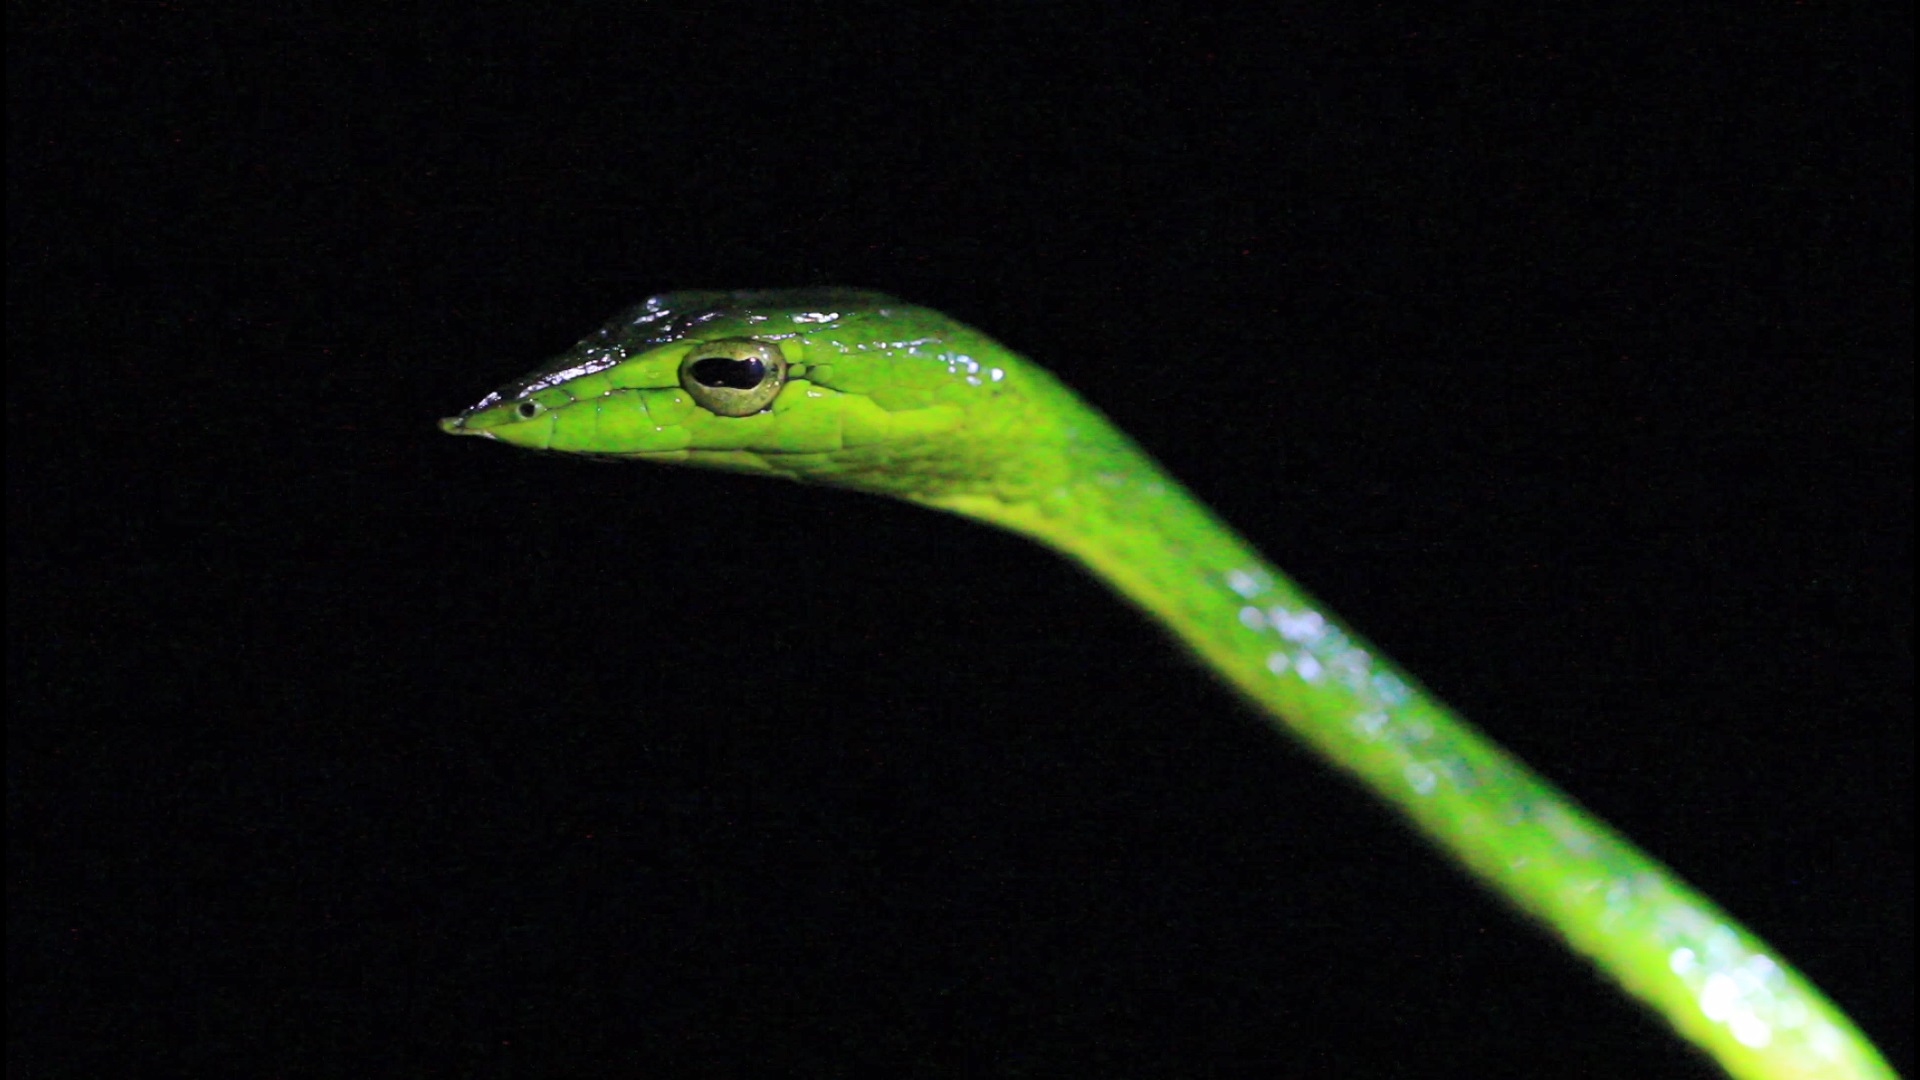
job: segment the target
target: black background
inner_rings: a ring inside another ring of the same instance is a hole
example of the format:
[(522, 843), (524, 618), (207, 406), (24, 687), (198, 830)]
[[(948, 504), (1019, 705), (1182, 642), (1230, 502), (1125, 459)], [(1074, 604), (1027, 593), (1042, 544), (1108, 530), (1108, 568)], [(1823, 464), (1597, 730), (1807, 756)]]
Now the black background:
[(1912, 1049), (1911, 27), (1905, 20), (1764, 2), (1628, 12), (1330, 4), (1209, 20), (1157, 5), (1019, 5), (959, 20), (892, 3), (731, 12), (698, 5), (327, 12), (315, 6), (77, 5), (10, 9), (8, 51), (8, 1067), (10, 1077), (434, 1075), (1707, 1076), (1711, 1070), (1340, 780), (1288, 747), (1099, 585), (1026, 543), (899, 504), (763, 480), (577, 463), (440, 437), (432, 423), (562, 349), (620, 307), (669, 288), (844, 284), (886, 289), (977, 324), (1062, 373), (1299, 579), (1481, 725), (1725, 904), (1808, 972), (1908, 1067)]

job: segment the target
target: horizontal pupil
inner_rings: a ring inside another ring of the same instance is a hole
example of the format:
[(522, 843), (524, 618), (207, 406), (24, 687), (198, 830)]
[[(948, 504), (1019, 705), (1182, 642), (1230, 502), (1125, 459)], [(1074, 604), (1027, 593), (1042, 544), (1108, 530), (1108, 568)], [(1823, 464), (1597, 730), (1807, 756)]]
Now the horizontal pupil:
[(703, 386), (747, 390), (757, 387), (765, 377), (766, 365), (757, 358), (736, 359), (712, 357), (696, 361), (690, 368), (693, 378)]

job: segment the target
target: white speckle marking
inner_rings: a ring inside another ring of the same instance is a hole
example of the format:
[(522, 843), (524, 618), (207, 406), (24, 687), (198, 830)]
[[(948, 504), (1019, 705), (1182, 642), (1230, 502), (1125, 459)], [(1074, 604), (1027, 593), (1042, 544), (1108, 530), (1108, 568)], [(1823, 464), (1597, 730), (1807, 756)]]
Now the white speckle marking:
[(1387, 705), (1395, 705), (1403, 703), (1409, 693), (1405, 683), (1389, 672), (1377, 672), (1373, 675), (1372, 683), (1375, 694)]
[(1743, 1012), (1728, 1022), (1736, 1039), (1746, 1046), (1757, 1049), (1764, 1047), (1771, 1042), (1771, 1029), (1769, 1025), (1751, 1012)]
[(1226, 575), (1226, 583), (1233, 592), (1244, 599), (1251, 599), (1266, 588), (1263, 578), (1243, 570), (1231, 570)]
[(1407, 765), (1404, 770), (1405, 777), (1416, 793), (1423, 795), (1430, 794), (1437, 785), (1437, 777), (1433, 770), (1424, 764), (1416, 762)]
[(1738, 988), (1731, 976), (1724, 973), (1714, 973), (1708, 977), (1701, 992), (1699, 1004), (1704, 1015), (1716, 1022), (1723, 1022), (1735, 1007), (1738, 996)]
[(1343, 684), (1356, 691), (1364, 691), (1368, 684), (1367, 675), (1370, 659), (1365, 652), (1357, 649), (1352, 649), (1341, 653), (1331, 661), (1329, 666), (1336, 669), (1338, 677)]
[(1325, 633), (1327, 628), (1325, 619), (1317, 612), (1311, 611), (1297, 613), (1289, 612), (1282, 608), (1276, 607), (1270, 611), (1270, 618), (1277, 630), (1287, 639), (1303, 645), (1314, 645)]

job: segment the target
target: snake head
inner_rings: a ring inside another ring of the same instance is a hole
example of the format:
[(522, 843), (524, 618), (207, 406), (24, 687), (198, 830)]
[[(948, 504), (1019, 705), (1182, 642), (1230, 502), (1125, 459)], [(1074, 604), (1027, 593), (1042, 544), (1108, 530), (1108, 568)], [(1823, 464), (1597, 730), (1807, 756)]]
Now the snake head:
[(1009, 452), (1007, 434), (1028, 414), (1017, 406), (1022, 392), (1058, 388), (1051, 378), (984, 335), (937, 312), (867, 290), (818, 288), (732, 292), (677, 292), (656, 296), (620, 314), (549, 364), (490, 394), (439, 426), (449, 434), (478, 436), (537, 450), (767, 473), (909, 496), (979, 476)]

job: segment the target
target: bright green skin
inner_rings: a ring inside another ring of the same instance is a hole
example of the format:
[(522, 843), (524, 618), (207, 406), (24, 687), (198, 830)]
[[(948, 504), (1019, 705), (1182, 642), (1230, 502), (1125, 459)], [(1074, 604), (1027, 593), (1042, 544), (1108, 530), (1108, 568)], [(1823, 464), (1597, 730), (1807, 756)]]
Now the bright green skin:
[[(1739, 1078), (1894, 1077), (1893, 1071), (1837, 1008), (1734, 920), (1447, 709), (1237, 537), (1101, 415), (1037, 365), (937, 312), (867, 291), (809, 290), (662, 294), (623, 314), (548, 366), (441, 424), (444, 430), (539, 449), (764, 473), (888, 494), (1013, 528), (1075, 558), (1154, 617), (1290, 734), (1357, 778), (1511, 903), (1537, 918)], [(710, 413), (681, 385), (680, 360), (700, 343), (735, 337), (775, 342), (792, 367), (768, 410), (737, 418)]]

